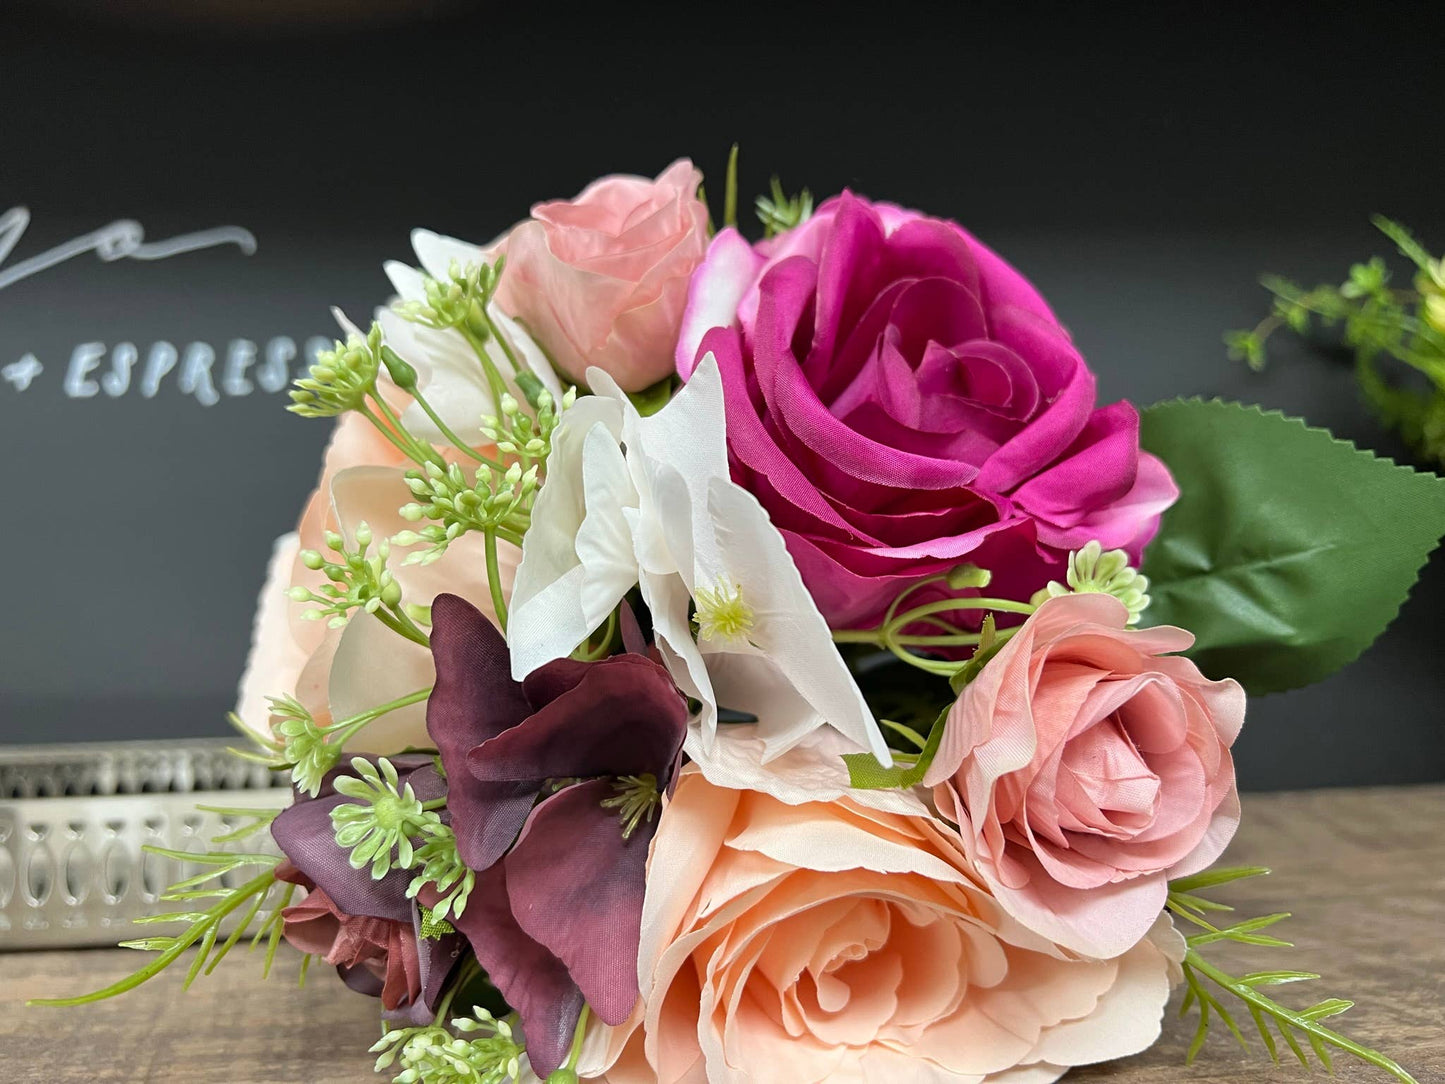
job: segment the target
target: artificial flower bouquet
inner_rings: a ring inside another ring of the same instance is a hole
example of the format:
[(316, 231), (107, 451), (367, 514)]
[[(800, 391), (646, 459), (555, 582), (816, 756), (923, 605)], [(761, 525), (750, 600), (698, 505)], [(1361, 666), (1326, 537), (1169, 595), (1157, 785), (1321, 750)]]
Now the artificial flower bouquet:
[(237, 714), (259, 757), (294, 781), (294, 804), (249, 826), (272, 836), (280, 854), (227, 839), (174, 893), (184, 931), (136, 943), (161, 955), (132, 978), (76, 1002), (128, 990), (196, 947), (191, 978), (244, 937), (289, 944), (381, 1003), (377, 1066), (408, 1082), (952, 1081), (1034, 1084), (1151, 1046), (1175, 985), (1199, 1023), (1256, 1028), (1268, 1052), (1322, 1061), (1344, 1051), (1408, 1082), (1404, 1068), (1336, 1032), (1339, 998), (1289, 1008), (1274, 988), (1313, 975), (1277, 969), (1234, 975), (1210, 959), (1217, 942), (1280, 945), (1266, 930), (1284, 915), (1236, 919), (1215, 891), (1260, 869), (1214, 869), (1241, 818), (1231, 750), (1245, 717), (1245, 695), (1313, 682), (1357, 656), (1392, 618), (1445, 526), (1445, 483), (1376, 458), (1292, 419), (1225, 402), (1097, 405), (1094, 376), (1049, 305), (1019, 272), (957, 224), (846, 193), (819, 204), (775, 190), (758, 202), (760, 241), (737, 229), (735, 172), (730, 168), (722, 228), (714, 230), (696, 168), (680, 160), (655, 179), (607, 176), (573, 199), (547, 203), (487, 247), (416, 231), (417, 268), (387, 264), (397, 299), (319, 358), (292, 394), (296, 414), (336, 419), (316, 494), (274, 553)]

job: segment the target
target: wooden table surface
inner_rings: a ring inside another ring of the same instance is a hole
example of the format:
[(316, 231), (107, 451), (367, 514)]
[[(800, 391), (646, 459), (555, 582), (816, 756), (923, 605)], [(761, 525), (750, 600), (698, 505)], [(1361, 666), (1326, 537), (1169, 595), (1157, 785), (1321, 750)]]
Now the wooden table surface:
[[(1244, 970), (1292, 968), (1323, 973), (1313, 1000), (1305, 987), (1284, 988), (1281, 998), (1303, 1006), (1325, 996), (1347, 997), (1358, 1005), (1337, 1022), (1344, 1033), (1393, 1055), (1424, 1084), (1445, 1084), (1445, 786), (1324, 791), (1246, 796), (1244, 826), (1224, 861), (1231, 864), (1270, 864), (1275, 874), (1239, 884), (1227, 897), (1247, 915), (1292, 910), (1282, 935), (1297, 942), (1297, 949), (1222, 950), (1215, 958)], [(121, 950), (0, 954), (0, 1079), (16, 1082), (104, 1082), (165, 1081), (169, 1084), (348, 1084), (374, 1079), (366, 1049), (379, 1032), (374, 1002), (351, 993), (324, 970), (314, 970), (305, 990), (296, 987), (297, 961), (282, 956), (269, 983), (261, 981), (256, 959), (239, 952), (187, 993), (180, 991), (180, 974), (168, 974), (121, 999), (79, 1009), (25, 1009), (26, 998), (61, 995), (111, 982), (138, 964), (139, 955)], [(1138, 1058), (1074, 1071), (1067, 1081), (1119, 1084), (1161, 1080), (1181, 1084), (1271, 1084), (1309, 1079), (1298, 1065), (1273, 1068), (1259, 1047), (1247, 1057), (1217, 1024), (1195, 1067), (1184, 1069), (1183, 1058), (1192, 1030), (1170, 1012), (1162, 1042)], [(1367, 1082), (1392, 1079), (1341, 1054), (1334, 1061), (1338, 1080)]]

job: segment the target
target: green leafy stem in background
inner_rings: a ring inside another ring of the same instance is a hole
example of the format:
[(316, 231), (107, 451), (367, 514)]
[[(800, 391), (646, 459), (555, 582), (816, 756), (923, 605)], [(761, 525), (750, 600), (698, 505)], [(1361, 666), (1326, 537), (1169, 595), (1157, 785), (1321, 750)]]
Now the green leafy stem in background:
[[(1280, 276), (1266, 276), (1260, 281), (1274, 296), (1271, 314), (1253, 329), (1230, 331), (1224, 337), (1231, 357), (1259, 370), (1266, 364), (1266, 342), (1275, 331), (1286, 328), (1304, 336), (1319, 326), (1338, 330), (1343, 342), (1353, 350), (1358, 380), (1367, 401), (1386, 425), (1399, 431), (1411, 448), (1429, 463), (1445, 467), (1445, 262), (1430, 255), (1403, 226), (1377, 215), (1371, 220), (1415, 267), (1413, 289), (1393, 288), (1386, 261), (1378, 256), (1352, 266), (1345, 283), (1306, 289)], [(1425, 387), (1411, 386), (1386, 377), (1379, 365), (1381, 358), (1389, 358), (1425, 376)]]
[(1415, 1079), (1395, 1061), (1336, 1032), (1322, 1022), (1353, 1008), (1353, 1002), (1329, 997), (1301, 1010), (1289, 1009), (1263, 992), (1265, 988), (1319, 979), (1316, 973), (1288, 970), (1260, 971), (1234, 977), (1204, 958), (1201, 949), (1225, 941), (1254, 946), (1290, 947), (1290, 943), (1261, 932), (1291, 916), (1280, 912), (1219, 927), (1206, 916), (1215, 912), (1230, 912), (1234, 908), (1203, 896), (1202, 892), (1237, 880), (1269, 873), (1263, 866), (1213, 870), (1171, 882), (1166, 907), (1173, 915), (1195, 928), (1186, 938), (1187, 948), (1183, 964), (1186, 992), (1179, 1015), (1198, 1010), (1198, 1026), (1186, 1058), (1192, 1063), (1202, 1047), (1213, 1016), (1218, 1018), (1246, 1051), (1250, 1048), (1241, 1029), (1213, 990), (1217, 989), (1239, 1000), (1246, 1008), (1271, 1059), (1280, 1062), (1275, 1031), (1302, 1065), (1310, 1068), (1302, 1037), (1326, 1071), (1333, 1072), (1331, 1048), (1351, 1055), (1390, 1074), (1406, 1084), (1415, 1084)]

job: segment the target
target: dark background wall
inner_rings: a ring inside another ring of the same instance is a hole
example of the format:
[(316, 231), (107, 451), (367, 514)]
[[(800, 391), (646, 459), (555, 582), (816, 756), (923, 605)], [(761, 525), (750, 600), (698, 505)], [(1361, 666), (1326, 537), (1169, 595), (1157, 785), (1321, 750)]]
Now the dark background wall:
[[(122, 6), (38, 0), (0, 15), (0, 211), (24, 203), (34, 220), (3, 268), (120, 217), (140, 220), (152, 239), (225, 224), (250, 228), (260, 245), (252, 257), (228, 247), (150, 263), (81, 257), (0, 290), (0, 368), (32, 353), (44, 368), (25, 391), (0, 380), (0, 742), (223, 733), (271, 538), (291, 526), (314, 477), (327, 426), (283, 413), (284, 396), (257, 391), (204, 406), (167, 377), (157, 395), (67, 397), (63, 378), (78, 343), (210, 343), (224, 358), (228, 342), (331, 335), (331, 303), (361, 318), (387, 295), (381, 260), (406, 257), (412, 225), (488, 240), (539, 198), (571, 194), (602, 171), (652, 172), (687, 153), (719, 182), (728, 144), (743, 143), (743, 191), (760, 191), (773, 171), (822, 195), (846, 186), (964, 221), (1040, 284), (1097, 368), (1104, 395), (1146, 402), (1181, 393), (1220, 394), (1284, 408), (1391, 455), (1400, 451), (1360, 407), (1347, 366), (1286, 348), (1263, 376), (1225, 360), (1219, 334), (1262, 315), (1261, 269), (1337, 281), (1351, 260), (1385, 247), (1365, 221), (1377, 209), (1411, 224), (1437, 251), (1445, 246), (1445, 154), (1438, 66), (1445, 5), (1241, 8), (1165, 5), (1134, 10), (956, 4), (947, 16), (889, 4), (846, 17), (834, 6), (754, 16), (701, 5), (572, 18), (503, 6), (407, 21), (439, 6), (363, 5), (335, 27), (321, 4), (285, 28), (219, 0), (191, 9), (154, 0)], [(1435, 560), (1393, 630), (1350, 671), (1307, 691), (1255, 701), (1239, 753), (1241, 779), (1250, 788), (1445, 778), (1437, 617), (1445, 600), (1445, 565)]]

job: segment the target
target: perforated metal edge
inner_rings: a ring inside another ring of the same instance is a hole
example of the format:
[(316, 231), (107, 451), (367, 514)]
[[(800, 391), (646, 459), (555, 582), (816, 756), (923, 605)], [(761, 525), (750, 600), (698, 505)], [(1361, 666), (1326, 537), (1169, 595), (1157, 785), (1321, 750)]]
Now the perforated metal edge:
[[(0, 950), (106, 945), (133, 936), (132, 919), (176, 908), (158, 898), (168, 885), (200, 871), (198, 867), (141, 851), (147, 844), (185, 851), (212, 850), (211, 838), (237, 826), (235, 819), (197, 810), (198, 805), (264, 810), (284, 808), (292, 796), (285, 779), (226, 753), (227, 741), (134, 742), (0, 748)], [(246, 839), (239, 848), (277, 853), (267, 832)]]

